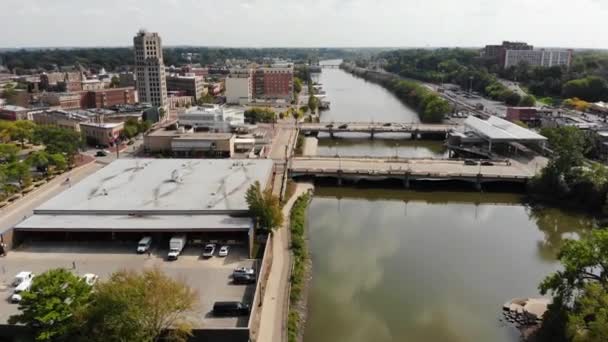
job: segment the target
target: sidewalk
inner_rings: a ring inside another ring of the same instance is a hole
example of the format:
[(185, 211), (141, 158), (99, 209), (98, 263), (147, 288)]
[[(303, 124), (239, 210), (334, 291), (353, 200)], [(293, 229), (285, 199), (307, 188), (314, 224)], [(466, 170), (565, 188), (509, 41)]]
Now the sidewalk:
[(296, 188), (294, 194), (287, 202), (283, 208), (283, 214), (285, 218), (284, 225), (273, 234), (273, 262), (269, 277), (267, 282), (265, 294), (263, 301), (260, 326), (257, 341), (262, 342), (282, 342), (285, 335), (284, 327), (287, 316), (288, 288), (288, 280), (291, 264), (291, 253), (289, 249), (289, 239), (290, 241), (289, 228), (290, 224), (289, 219), (291, 208), (298, 197), (313, 188), (313, 185), (308, 183), (296, 183)]

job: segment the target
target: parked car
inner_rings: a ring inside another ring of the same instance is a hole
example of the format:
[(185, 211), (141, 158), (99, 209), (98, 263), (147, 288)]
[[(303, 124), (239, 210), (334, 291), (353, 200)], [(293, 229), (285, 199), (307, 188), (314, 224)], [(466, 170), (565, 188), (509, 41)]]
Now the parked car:
[(104, 157), (108, 155), (105, 151), (101, 150), (99, 151), (97, 151), (95, 155), (97, 157)]
[(230, 247), (226, 245), (223, 246), (221, 246), (220, 250), (219, 248), (218, 256), (223, 257), (224, 257), (228, 256)]
[(484, 161), (480, 163), (482, 164), (480, 165), (485, 166), (492, 166), (495, 164), (489, 161)]
[(465, 165), (477, 165), (479, 164), (475, 161), (470, 159), (466, 159), (464, 162)]
[(338, 127), (340, 129), (344, 129), (348, 128), (348, 125), (347, 124), (343, 124)]
[(213, 256), (215, 251), (215, 244), (208, 244), (204, 247), (203, 252), (203, 257), (209, 258)]
[(236, 284), (251, 284), (255, 283), (256, 279), (256, 278), (254, 274), (234, 274), (233, 277), (233, 283)]
[(11, 297), (11, 302), (14, 303), (19, 303), (22, 299), (22, 295), (21, 297), (22, 292), (31, 290), (30, 289), (34, 278), (30, 278), (25, 280), (18, 285), (15, 289), (13, 294)]
[(384, 127), (388, 127), (392, 126), (392, 123), (387, 123), (383, 124)]
[(237, 275), (238, 274), (248, 274), (255, 275), (255, 269), (251, 268), (243, 267), (237, 267), (233, 272), (233, 276)]
[(13, 287), (16, 287), (25, 281), (30, 280), (34, 277), (34, 274), (31, 272), (27, 271), (24, 271), (20, 272), (16, 275), (12, 284)]
[(332, 128), (335, 126), (332, 124), (328, 124), (324, 127), (328, 128)]
[(145, 236), (138, 242), (137, 251), (137, 253), (143, 253), (147, 252), (150, 248), (151, 247), (152, 239), (150, 236)]
[(95, 274), (89, 273), (82, 275), (82, 278), (85, 282), (87, 285), (92, 286), (98, 281), (99, 276)]
[(249, 305), (241, 302), (232, 301), (228, 302), (220, 301), (222, 302), (215, 302), (213, 308), (212, 312), (214, 316), (242, 316), (250, 314), (250, 309)]

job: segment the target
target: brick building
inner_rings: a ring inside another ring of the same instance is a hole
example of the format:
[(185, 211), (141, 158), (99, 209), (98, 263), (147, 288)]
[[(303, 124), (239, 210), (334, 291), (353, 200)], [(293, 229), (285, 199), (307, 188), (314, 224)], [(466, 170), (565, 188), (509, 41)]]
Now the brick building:
[(81, 100), (82, 108), (105, 108), (117, 105), (131, 105), (137, 102), (135, 90), (133, 87), (126, 87), (124, 88), (118, 88), (106, 89), (84, 92), (82, 94)]
[(253, 78), (253, 89), (255, 98), (266, 99), (280, 99), (291, 100), (293, 93), (293, 67), (265, 67), (256, 69)]

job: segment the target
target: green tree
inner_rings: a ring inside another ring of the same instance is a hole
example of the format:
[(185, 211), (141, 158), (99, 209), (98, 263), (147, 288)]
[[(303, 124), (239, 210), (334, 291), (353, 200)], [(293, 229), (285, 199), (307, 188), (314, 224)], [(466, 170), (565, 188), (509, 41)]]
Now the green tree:
[(302, 90), (303, 84), (302, 80), (297, 77), (295, 77), (294, 80), (294, 92), (295, 94), (299, 94)]
[(121, 271), (113, 274), (108, 281), (99, 283), (92, 297), (93, 303), (82, 317), (83, 325), (81, 336), (83, 341), (130, 341), (139, 342), (158, 341), (163, 333), (170, 329), (170, 340), (177, 341), (185, 341), (192, 331), (186, 320), (186, 315), (197, 308), (198, 293), (180, 280), (175, 280), (164, 274), (157, 268), (143, 270), (139, 273), (131, 271)]
[(310, 110), (311, 114), (315, 114), (318, 108), (319, 104), (319, 100), (314, 96), (313, 97), (312, 92), (308, 100), (308, 106)]
[(9, 132), (10, 136), (13, 141), (19, 141), (23, 147), (25, 145), (25, 141), (31, 141), (36, 127), (36, 124), (31, 121), (25, 120), (19, 120), (14, 122), (15, 123), (10, 127)]
[(78, 132), (60, 127), (40, 125), (36, 127), (33, 136), (34, 141), (42, 143), (46, 147), (46, 151), (51, 154), (60, 153), (65, 154), (70, 162), (82, 144), (82, 137)]
[(208, 93), (198, 99), (197, 102), (198, 105), (208, 104), (212, 104), (215, 103), (215, 98), (210, 94)]
[(594, 102), (608, 99), (608, 82), (603, 78), (596, 76), (589, 76), (584, 78), (571, 80), (563, 85), (562, 95), (567, 98), (578, 98), (590, 102)]
[(27, 158), (27, 162), (32, 166), (40, 170), (46, 171), (48, 167), (50, 162), (49, 158), (49, 154), (45, 151), (35, 151), (30, 154)]
[(113, 76), (111, 79), (110, 87), (113, 88), (118, 88), (120, 85), (120, 78), (117, 76)]
[(441, 122), (446, 114), (450, 112), (451, 108), (447, 101), (435, 95), (433, 95), (428, 103), (424, 106), (423, 117), (425, 122)]
[(578, 129), (574, 127), (561, 127), (557, 128), (541, 129), (541, 134), (549, 139), (548, 141), (553, 153), (550, 160), (549, 167), (555, 167), (556, 171), (561, 175), (568, 174), (574, 167), (581, 166), (584, 160), (585, 140), (584, 134)]
[(49, 341), (68, 340), (76, 326), (75, 318), (81, 310), (85, 309), (90, 302), (91, 288), (87, 283), (71, 272), (64, 269), (53, 269), (35, 277), (30, 290), (22, 293), (22, 299), (19, 305), (20, 313), (9, 318), (9, 324), (23, 324), (33, 331), (37, 341)]
[(519, 106), (527, 107), (531, 107), (536, 105), (536, 98), (532, 95), (527, 95), (522, 98), (519, 104)]
[(18, 161), (16, 161), (6, 164), (6, 174), (10, 182), (15, 182), (20, 184), (21, 188), (25, 188), (31, 185), (32, 181), (32, 177), (29, 165), (26, 163)]
[(19, 147), (13, 144), (0, 144), (0, 163), (5, 162), (12, 162), (16, 161), (17, 157), (18, 154), (20, 150)]
[(262, 192), (260, 183), (256, 181), (255, 183), (250, 186), (246, 193), (246, 200), (248, 204), (250, 213), (255, 217), (259, 228), (263, 230), (273, 230), (282, 226), (284, 219), (281, 209), (280, 201), (277, 196), (273, 195), (271, 189), (268, 189)]
[(68, 164), (66, 159), (63, 154), (57, 153), (53, 153), (55, 154), (50, 154), (48, 157), (49, 161), (49, 165), (53, 166), (54, 169), (60, 172), (65, 171), (67, 168)]
[(567, 332), (569, 337), (574, 342), (601, 342), (608, 341), (608, 293), (606, 287), (596, 283), (590, 283), (585, 285), (581, 295), (577, 298), (572, 310), (568, 315)]
[(245, 111), (244, 116), (246, 121), (254, 124), (259, 122), (264, 123), (271, 123), (275, 121), (277, 116), (275, 112), (269, 108), (254, 107), (249, 109)]

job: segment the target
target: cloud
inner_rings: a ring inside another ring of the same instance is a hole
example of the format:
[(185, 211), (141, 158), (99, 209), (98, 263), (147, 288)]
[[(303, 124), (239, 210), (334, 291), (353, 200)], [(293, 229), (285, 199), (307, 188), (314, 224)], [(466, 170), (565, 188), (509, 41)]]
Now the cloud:
[(608, 3), (598, 0), (579, 0), (576, 7), (585, 10), (585, 16), (573, 16), (571, 2), (564, 0), (515, 0), (507, 2), (496, 0), (425, 0), (248, 0), (109, 0), (102, 2), (91, 0), (31, 0), (27, 2), (16, 0), (2, 0), (0, 31), (13, 33), (9, 35), (0, 35), (0, 46), (60, 46), (125, 45), (141, 25), (160, 33), (167, 44), (243, 46), (475, 46), (511, 39), (526, 40), (537, 46), (564, 46), (601, 48), (608, 47), (608, 36), (596, 34), (603, 31), (602, 23), (608, 11)]

